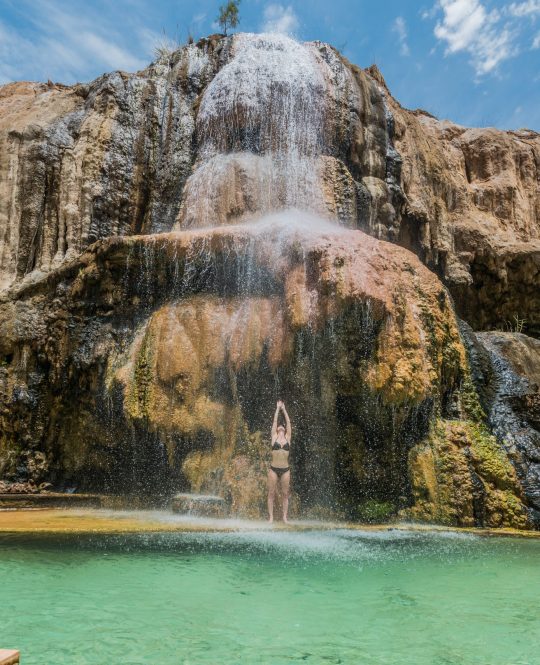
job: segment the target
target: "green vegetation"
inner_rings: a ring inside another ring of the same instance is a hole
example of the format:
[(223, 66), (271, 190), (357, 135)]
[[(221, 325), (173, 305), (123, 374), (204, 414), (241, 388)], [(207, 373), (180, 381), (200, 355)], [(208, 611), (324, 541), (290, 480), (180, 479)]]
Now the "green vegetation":
[(359, 504), (356, 510), (356, 516), (358, 520), (370, 523), (378, 523), (387, 521), (397, 511), (393, 503), (385, 501), (378, 501), (373, 499), (369, 499)]
[(470, 374), (470, 371), (467, 369), (460, 387), (460, 402), (466, 418), (476, 423), (483, 425), (486, 419), (486, 415), (481, 406), (478, 395)]
[(473, 462), (477, 471), (483, 479), (488, 481), (498, 488), (516, 491), (516, 481), (513, 466), (494, 436), (482, 425), (469, 423), (467, 427), (468, 431)]
[(504, 449), (483, 423), (470, 420), (464, 421), (438, 420), (433, 425), (426, 440), (412, 449), (409, 464), (414, 505), (402, 513), (408, 518), (461, 526), (509, 527), (521, 529), (530, 527), (521, 496), (514, 468)]
[(224, 5), (220, 6), (220, 9), (218, 19), (218, 23), (226, 35), (229, 28), (235, 29), (239, 23), (239, 8), (240, 0), (230, 0)]

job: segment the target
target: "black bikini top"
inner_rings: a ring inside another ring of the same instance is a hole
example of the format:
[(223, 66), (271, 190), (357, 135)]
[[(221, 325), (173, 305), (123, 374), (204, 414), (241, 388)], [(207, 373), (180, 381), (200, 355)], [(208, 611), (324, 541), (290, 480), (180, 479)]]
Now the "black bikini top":
[(282, 446), (279, 444), (277, 440), (276, 440), (272, 446), (272, 450), (283, 450), (288, 451), (290, 450), (290, 446), (288, 441)]

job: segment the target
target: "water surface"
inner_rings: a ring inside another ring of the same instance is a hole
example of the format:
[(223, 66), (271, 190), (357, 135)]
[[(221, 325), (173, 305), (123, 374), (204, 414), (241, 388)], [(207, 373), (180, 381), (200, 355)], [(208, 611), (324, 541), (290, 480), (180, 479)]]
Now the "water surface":
[(21, 648), (25, 665), (123, 665), (225, 663), (360, 663), (367, 665), (540, 665), (540, 542), (505, 538), (484, 538), (456, 533), (366, 532), (341, 529), (332, 531), (290, 532), (264, 530), (232, 533), (184, 533), (78, 536), (0, 536), (0, 646)]

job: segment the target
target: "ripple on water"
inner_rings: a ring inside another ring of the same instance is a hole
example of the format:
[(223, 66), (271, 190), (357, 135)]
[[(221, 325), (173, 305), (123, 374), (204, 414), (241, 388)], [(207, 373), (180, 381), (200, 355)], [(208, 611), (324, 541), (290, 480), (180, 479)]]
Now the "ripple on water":
[(300, 531), (258, 528), (231, 532), (160, 533), (0, 539), (0, 578), (3, 584), (0, 617), (3, 640), (22, 648), (27, 665), (50, 663), (86, 665), (109, 662), (135, 665), (155, 661), (165, 665), (213, 663), (370, 663), (374, 665), (432, 665), (441, 663), (465, 665), (538, 664), (536, 644), (540, 639), (540, 621), (537, 610), (540, 587), (540, 543), (515, 539), (487, 538), (451, 532), (378, 531), (343, 529)]

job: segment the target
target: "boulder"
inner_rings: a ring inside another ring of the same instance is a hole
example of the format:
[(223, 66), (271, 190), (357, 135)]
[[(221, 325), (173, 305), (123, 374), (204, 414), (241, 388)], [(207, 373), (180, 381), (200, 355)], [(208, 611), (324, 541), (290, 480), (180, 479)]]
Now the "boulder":
[(192, 516), (211, 517), (215, 517), (222, 518), (228, 515), (229, 508), (224, 499), (218, 496), (210, 495), (205, 495), (181, 493), (174, 496), (172, 500), (171, 505), (173, 512)]

